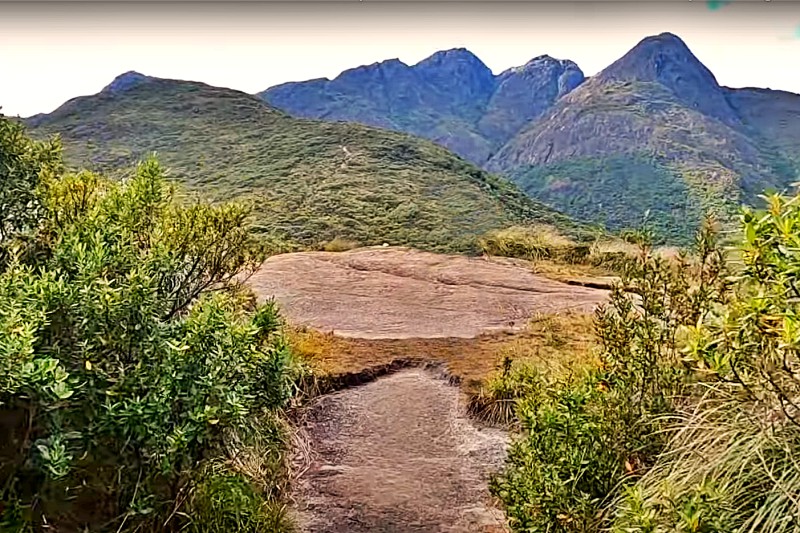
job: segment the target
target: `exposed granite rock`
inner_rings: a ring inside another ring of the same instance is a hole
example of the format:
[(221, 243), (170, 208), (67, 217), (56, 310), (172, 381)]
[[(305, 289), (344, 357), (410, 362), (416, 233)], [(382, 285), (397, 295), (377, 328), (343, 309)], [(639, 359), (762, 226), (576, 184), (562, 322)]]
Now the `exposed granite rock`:
[(137, 85), (150, 80), (150, 77), (134, 71), (128, 71), (118, 76), (107, 86), (103, 90), (104, 92), (111, 93), (121, 93)]
[(479, 122), (479, 129), (486, 137), (502, 143), (506, 142), (526, 124), (539, 117), (546, 111), (560, 98), (573, 90), (584, 81), (584, 74), (573, 61), (555, 59), (546, 55), (534, 58), (523, 66), (506, 70), (497, 77), (497, 87), (490, 101), (486, 112)]

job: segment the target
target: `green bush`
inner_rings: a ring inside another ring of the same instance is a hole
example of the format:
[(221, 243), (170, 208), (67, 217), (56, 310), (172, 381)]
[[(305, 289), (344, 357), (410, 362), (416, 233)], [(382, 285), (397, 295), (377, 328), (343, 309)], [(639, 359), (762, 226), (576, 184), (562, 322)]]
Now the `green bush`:
[(714, 532), (795, 532), (800, 530), (800, 462), (800, 426), (797, 403), (800, 386), (798, 348), (800, 341), (797, 277), (800, 265), (796, 251), (800, 248), (800, 195), (789, 197), (774, 195), (767, 198), (767, 212), (744, 211), (742, 218), (743, 242), (739, 245), (742, 264), (730, 292), (730, 300), (688, 331), (684, 355), (703, 379), (700, 397), (678, 412), (676, 421), (670, 426), (670, 444), (657, 463), (619, 503), (615, 528), (621, 532), (671, 531)]
[(665, 426), (664, 417), (676, 412), (675, 400), (683, 395), (690, 379), (676, 334), (684, 326), (695, 324), (723, 299), (725, 293), (723, 260), (709, 225), (699, 239), (695, 258), (691, 261), (684, 255), (671, 262), (652, 253), (647, 236), (640, 240), (640, 250), (635, 261), (628, 264), (619, 283), (612, 289), (609, 303), (597, 310), (596, 328), (602, 349), (600, 366), (583, 375), (570, 378), (543, 375), (537, 386), (526, 385), (526, 397), (517, 401), (522, 433), (512, 446), (506, 468), (492, 483), (492, 491), (504, 503), (511, 526), (515, 531), (538, 532), (597, 532), (611, 523), (612, 515), (607, 507), (621, 491), (635, 482), (656, 460), (666, 444), (662, 431)]
[(739, 264), (728, 261), (709, 226), (698, 237), (693, 255), (666, 260), (650, 252), (646, 239), (634, 239), (642, 248), (637, 262), (629, 265), (620, 285), (612, 289), (610, 303), (597, 314), (597, 332), (602, 345), (602, 365), (582, 380), (565, 381), (546, 377), (517, 404), (524, 432), (513, 446), (506, 469), (492, 487), (505, 504), (512, 527), (519, 531), (611, 531), (615, 533), (689, 532), (694, 533), (795, 532), (800, 530), (800, 373), (800, 290), (796, 281), (800, 268), (800, 196), (768, 196), (766, 212), (742, 212), (742, 241), (734, 252)]
[(575, 532), (592, 531), (600, 522), (603, 501), (623, 475), (623, 458), (618, 443), (621, 428), (615, 427), (607, 418), (607, 403), (602, 397), (604, 393), (597, 374), (572, 381), (544, 381), (535, 394), (528, 395), (518, 403), (518, 413), (524, 437), (514, 442), (509, 452), (507, 469), (490, 484), (491, 491), (503, 501), (510, 524), (515, 531), (546, 531)]
[[(245, 224), (247, 210), (234, 204), (177, 203), (158, 163), (152, 160), (140, 164), (132, 178), (116, 183), (90, 173), (63, 174), (53, 150), (28, 146), (15, 172), (31, 179), (41, 211), (21, 225), (12, 220), (8, 227), (24, 229), (4, 241), (6, 258), (0, 270), (0, 504), (0, 522), (38, 530), (46, 523), (65, 529), (161, 531), (179, 529), (186, 520), (181, 506), (193, 489), (194, 472), (202, 462), (223, 454), (230, 430), (244, 426), (260, 414), (282, 408), (290, 394), (291, 357), (278, 329), (279, 317), (273, 304), (253, 310), (236, 277), (260, 264), (263, 254)], [(14, 158), (20, 144), (19, 130), (0, 117), (0, 153), (5, 161)], [(9, 200), (27, 204), (31, 200), (23, 195)]]
[(4, 119), (0, 117), (0, 260), (3, 256), (3, 247), (12, 238), (27, 230), (35, 228), (42, 214), (41, 200), (37, 189), (41, 175), (50, 175), (62, 170), (60, 143), (56, 140), (45, 142), (36, 142), (27, 137), (24, 129), (20, 124)]

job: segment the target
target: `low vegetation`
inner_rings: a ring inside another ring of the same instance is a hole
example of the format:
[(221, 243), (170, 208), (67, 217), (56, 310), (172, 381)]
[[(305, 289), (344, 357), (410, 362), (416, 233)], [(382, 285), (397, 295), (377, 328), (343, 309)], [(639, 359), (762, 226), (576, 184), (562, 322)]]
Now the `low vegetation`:
[(518, 170), (514, 180), (529, 194), (582, 221), (598, 224), (612, 231), (625, 230), (640, 226), (648, 209), (652, 222), (659, 224), (654, 227), (657, 239), (675, 244), (688, 244), (701, 220), (701, 200), (678, 173), (649, 158), (638, 156), (613, 155), (606, 157), (576, 159)]
[(566, 314), (540, 315), (532, 318), (523, 334), (516, 336), (497, 346), (495, 356), (497, 363), (495, 371), (486, 375), (477, 391), (470, 395), (467, 408), (471, 415), (489, 424), (513, 425), (517, 422), (516, 413), (519, 401), (531, 395), (539, 385), (543, 376), (549, 374), (567, 375), (581, 372), (585, 369), (597, 366), (596, 342), (591, 315), (568, 313)]
[(356, 241), (339, 237), (335, 237), (335, 238), (322, 244), (321, 247), (322, 251), (333, 252), (339, 252), (348, 251), (360, 247), (360, 243)]
[(623, 239), (601, 234), (590, 240), (589, 236), (584, 236), (582, 240), (577, 240), (562, 233), (552, 226), (535, 224), (527, 226), (515, 226), (503, 229), (490, 231), (479, 239), (479, 245), (484, 255), (515, 258), (529, 261), (535, 272), (566, 281), (578, 278), (593, 278), (617, 275), (625, 269), (629, 263), (635, 260), (636, 247)]
[(58, 142), (31, 142), (20, 125), (0, 117), (0, 199), (3, 215), (0, 239), (0, 530), (26, 532), (53, 528), (63, 531), (286, 531), (291, 527), (281, 506), (286, 432), (280, 413), (292, 392), (295, 369), (275, 305), (259, 305), (236, 281), (261, 262), (263, 251), (246, 226), (247, 210), (237, 204), (177, 203), (159, 164), (152, 159), (140, 164), (129, 179), (119, 183), (90, 172), (64, 173)]
[(666, 258), (654, 253), (647, 235), (640, 235), (638, 256), (625, 270), (607, 305), (598, 310), (594, 321), (599, 343), (598, 361), (572, 370), (531, 367), (508, 368), (497, 381), (508, 386), (490, 389), (498, 399), (514, 398), (513, 420), (521, 430), (510, 451), (506, 469), (491, 482), (492, 491), (503, 503), (514, 531), (651, 533), (673, 531), (714, 533), (756, 531), (782, 532), (797, 531), (797, 500), (800, 495), (800, 472), (796, 459), (799, 448), (796, 400), (800, 389), (797, 373), (797, 290), (794, 282), (798, 268), (795, 250), (800, 248), (800, 196), (766, 196), (766, 212), (744, 211), (741, 219), (743, 239), (733, 254), (741, 264), (733, 264), (709, 222), (699, 234), (692, 254)]
[(277, 249), (314, 248), (321, 242), (339, 239), (357, 241), (365, 245), (404, 245), (437, 252), (476, 252), (476, 237), (489, 230), (515, 224), (539, 222), (557, 226), (567, 233), (583, 231), (569, 218), (528, 197), (510, 182), (481, 170), (431, 142), (408, 135), (346, 123), (328, 123), (290, 117), (251, 95), (192, 82), (145, 78), (120, 91), (109, 90), (72, 100), (51, 114), (32, 118), (27, 122), (37, 136), (61, 135), (68, 164), (124, 176), (134, 163), (156, 152), (161, 162), (170, 169), (170, 179), (214, 201), (250, 201), (253, 231), (273, 241)]

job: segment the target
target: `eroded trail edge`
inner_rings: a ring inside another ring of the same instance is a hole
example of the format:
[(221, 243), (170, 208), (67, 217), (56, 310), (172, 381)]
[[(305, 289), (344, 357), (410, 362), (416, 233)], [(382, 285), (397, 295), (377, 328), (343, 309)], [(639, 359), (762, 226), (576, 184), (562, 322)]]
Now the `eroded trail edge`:
[(318, 533), (368, 532), (503, 532), (503, 516), (492, 504), (487, 488), (489, 476), (501, 468), (509, 440), (503, 430), (482, 427), (467, 418), (460, 400), (460, 390), (424, 368), (409, 368), (380, 378), (367, 384), (322, 396), (306, 407), (300, 417), (299, 431), (307, 441), (306, 453), (298, 453), (296, 460), (301, 473), (295, 484), (294, 494), (296, 515), (302, 531)]

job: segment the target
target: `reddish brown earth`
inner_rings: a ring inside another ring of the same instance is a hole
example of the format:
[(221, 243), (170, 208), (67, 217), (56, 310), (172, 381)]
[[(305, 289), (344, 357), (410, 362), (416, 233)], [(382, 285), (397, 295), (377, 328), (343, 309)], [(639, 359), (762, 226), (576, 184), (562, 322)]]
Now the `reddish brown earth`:
[(395, 247), (374, 247), (345, 252), (308, 252), (278, 255), (267, 260), (249, 282), (261, 298), (273, 296), (280, 302), (285, 313), (293, 323), (333, 332), (340, 336), (373, 339), (430, 338), (451, 337), (470, 338), (486, 332), (522, 329), (533, 314), (575, 311), (589, 312), (606, 297), (605, 291), (562, 283), (533, 274), (531, 270), (515, 263), (491, 261), (481, 258), (442, 255)]
[[(460, 389), (420, 368), (405, 369), (371, 382), (320, 397), (300, 412), (296, 461), (299, 474), (294, 484), (295, 513), (302, 531), (310, 533), (412, 532), (425, 533), (483, 533), (503, 531), (503, 516), (491, 503), (487, 485), (489, 475), (501, 468), (508, 440), (501, 430), (480, 427), (466, 417)], [(334, 352), (325, 366), (355, 369), (397, 361), (445, 361), (460, 378), (486, 371), (494, 364), (491, 348), (501, 341), (488, 334), (524, 328), (534, 314), (589, 312), (606, 297), (605, 291), (561, 283), (533, 274), (523, 263), (441, 255), (390, 246), (335, 253), (315, 252), (272, 256), (249, 281), (261, 299), (275, 297), (291, 323), (335, 333), (335, 337), (324, 336)]]

